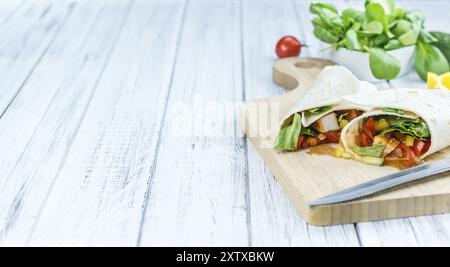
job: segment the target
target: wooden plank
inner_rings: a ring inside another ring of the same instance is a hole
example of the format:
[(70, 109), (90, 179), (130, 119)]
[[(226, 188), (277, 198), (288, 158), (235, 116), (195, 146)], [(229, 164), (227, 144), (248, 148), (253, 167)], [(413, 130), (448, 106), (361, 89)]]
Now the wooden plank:
[(0, 239), (4, 245), (22, 245), (26, 243), (33, 229), (60, 167), (66, 156), (94, 90), (120, 29), (121, 23), (125, 17), (130, 1), (108, 1), (97, 0), (88, 2), (80, 2), (74, 9), (73, 13), (60, 33), (23, 88), (0, 121), (0, 144), (11, 147), (7, 152), (2, 154), (0, 160), (2, 164), (0, 170), (1, 182), (0, 207)]
[[(249, 190), (251, 237), (253, 246), (300, 246), (313, 245), (317, 246), (338, 245), (359, 245), (353, 225), (343, 226), (319, 227), (307, 225), (295, 209), (278, 183), (254, 149), (253, 145), (249, 143), (248, 148)], [(297, 6), (291, 1), (280, 1), (276, 2), (266, 1), (245, 1), (243, 6), (244, 44), (245, 87), (246, 93), (246, 99), (255, 99), (285, 93), (286, 91), (273, 83), (271, 66), (276, 57), (274, 50), (277, 40), (284, 35), (294, 35), (310, 46), (302, 49), (302, 56), (315, 56), (314, 51), (316, 51), (307, 33), (309, 22), (305, 16), (303, 2)]]
[[(167, 110), (156, 160), (157, 164), (152, 178), (140, 245), (185, 246), (248, 246), (247, 229), (247, 205), (245, 196), (246, 158), (243, 139), (235, 136), (239, 132), (234, 112), (235, 103), (242, 100), (242, 82), (240, 34), (240, 6), (238, 1), (211, 2), (207, 1), (190, 1), (184, 23)], [(227, 104), (233, 108), (227, 110)]]
[[(148, 184), (148, 179), (151, 171), (162, 113), (166, 100), (183, 8), (183, 3), (176, 2), (137, 0), (132, 7), (103, 74), (90, 103), (64, 164), (58, 172), (58, 178), (53, 185), (46, 204), (41, 213), (29, 244), (34, 245), (136, 245)], [(127, 12), (125, 7), (120, 12)]]
[(2, 79), (0, 79), (0, 116), (4, 112), (31, 73), (46, 51), (73, 7), (73, 4), (69, 4), (66, 0), (59, 1), (43, 0), (38, 1), (28, 1), (21, 7), (17, 11), (0, 29), (0, 61), (0, 73), (2, 73)]
[(11, 18), (17, 11), (20, 7), (22, 7), (25, 1), (23, 0), (3, 0), (0, 4), (0, 27), (3, 27)]

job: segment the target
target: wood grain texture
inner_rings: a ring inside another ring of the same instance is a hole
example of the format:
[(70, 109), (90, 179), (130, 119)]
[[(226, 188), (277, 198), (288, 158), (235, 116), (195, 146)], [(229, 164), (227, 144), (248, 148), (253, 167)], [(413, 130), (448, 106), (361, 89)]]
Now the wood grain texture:
[(66, 156), (94, 90), (116, 40), (130, 1), (96, 1), (82, 2), (75, 6), (72, 14), (56, 39), (47, 52), (47, 56), (42, 59), (16, 98), (0, 121), (1, 129), (0, 142), (11, 146), (9, 153), (1, 158), (2, 167), (0, 176), (4, 178), (1, 184), (0, 199), (1, 213), (0, 237), (5, 245), (21, 245), (26, 243), (33, 229), (59, 170)]
[[(200, 1), (189, 1), (184, 22), (166, 116), (161, 135), (154, 173), (152, 177), (147, 208), (140, 245), (185, 246), (248, 246), (247, 229), (247, 205), (245, 196), (246, 160), (243, 138), (234, 136), (239, 132), (233, 110), (227, 111), (224, 106), (228, 103), (234, 104), (242, 99), (242, 81), (239, 14), (239, 1), (216, 2)], [(184, 131), (179, 132), (177, 125), (184, 121), (189, 124)], [(228, 127), (222, 128), (224, 120), (230, 119)], [(212, 127), (213, 133), (204, 131), (208, 126)], [(186, 106), (186, 112), (179, 108)], [(197, 129), (199, 124), (204, 129)], [(207, 106), (212, 108), (210, 113)], [(192, 124), (194, 118), (196, 125)]]
[[(1, 0), (0, 5), (0, 110), (0, 143), (4, 149), (0, 157), (0, 245), (199, 245), (340, 246), (444, 246), (450, 244), (450, 214), (322, 227), (309, 225), (302, 219), (252, 145), (243, 138), (232, 115), (224, 137), (179, 136), (170, 130), (179, 116), (179, 104), (196, 105), (195, 99), (217, 102), (222, 108), (225, 104), (282, 94), (287, 91), (271, 82), (271, 73), (275, 43), (281, 35), (293, 34), (309, 46), (302, 49), (302, 56), (320, 57), (322, 47), (312, 33), (308, 6), (311, 1), (295, 0), (237, 0), (231, 1), (139, 0), (130, 8), (133, 1)], [(408, 1), (397, 1), (403, 7), (424, 10), (427, 29), (447, 31), (449, 1)], [(416, 74), (412, 73), (389, 83), (379, 83), (378, 87), (426, 87)], [(350, 6), (362, 8), (363, 0), (332, 1), (340, 9)]]
[[(133, 5), (100, 80), (64, 164), (58, 172), (57, 178), (31, 238), (30, 245), (121, 245), (136, 246), (154, 153), (158, 137), (158, 132), (170, 80), (177, 39), (184, 3), (174, 2), (137, 0)], [(127, 12), (128, 8), (123, 8), (121, 12)]]
[(8, 18), (6, 23), (0, 29), (0, 36), (2, 36), (0, 43), (0, 72), (3, 78), (0, 81), (0, 115), (4, 112), (19, 91), (30, 74), (40, 60), (41, 60), (49, 46), (58, 32), (62, 24), (70, 13), (73, 7), (73, 2), (72, 4), (65, 0), (60, 1), (42, 0), (40, 1), (28, 1), (22, 6), (17, 11), (12, 17)]

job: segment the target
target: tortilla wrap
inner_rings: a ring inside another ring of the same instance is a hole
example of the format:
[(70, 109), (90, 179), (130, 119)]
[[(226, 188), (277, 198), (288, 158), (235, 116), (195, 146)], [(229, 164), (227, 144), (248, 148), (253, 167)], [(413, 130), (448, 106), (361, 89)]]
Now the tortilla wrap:
[[(347, 102), (342, 97), (346, 95), (353, 95), (366, 94), (377, 90), (375, 86), (367, 82), (359, 81), (347, 68), (340, 66), (327, 66), (321, 71), (313, 82), (311, 86), (298, 101), (292, 106), (279, 123), (278, 132), (274, 140), (274, 148), (278, 151), (295, 151), (299, 149), (298, 141), (300, 136), (311, 136), (311, 133), (316, 133), (317, 127), (321, 127), (321, 134), (314, 137), (319, 137), (319, 140), (309, 137), (305, 140), (307, 145), (305, 147), (318, 145), (320, 141), (327, 139), (331, 142), (336, 142), (340, 138), (335, 136), (337, 130), (326, 130), (329, 129), (336, 129), (338, 123), (339, 118), (333, 119), (333, 115), (339, 111), (350, 110), (367, 111), (366, 107), (358, 104)], [(316, 122), (318, 122), (313, 131), (309, 126)], [(327, 118), (319, 122), (325, 115)]]
[[(418, 117), (422, 118), (429, 127), (431, 139), (431, 145), (428, 151), (419, 158), (423, 159), (429, 155), (450, 146), (450, 92), (442, 90), (408, 89), (404, 88), (402, 89), (394, 89), (378, 91), (363, 95), (355, 96), (344, 96), (345, 100), (351, 103), (364, 106), (372, 110), (353, 120), (344, 127), (341, 133), (341, 141), (346, 151), (353, 154), (355, 154), (350, 148), (354, 141), (352, 137), (357, 134), (357, 127), (366, 117), (380, 115), (392, 115), (411, 118)], [(406, 115), (401, 115), (394, 113), (383, 111), (384, 108), (392, 108), (407, 111)]]
[(377, 91), (376, 87), (370, 83), (358, 80), (349, 70), (342, 66), (327, 66), (320, 72), (312, 84), (310, 88), (302, 97), (287, 113), (280, 122), (280, 128), (286, 125), (293, 114), (315, 108), (326, 106), (332, 106), (332, 109), (325, 113), (306, 118), (306, 116), (302, 116), (302, 126), (307, 127), (320, 118), (334, 111), (349, 109), (357, 109), (365, 111), (368, 109), (364, 106), (353, 103), (347, 103), (343, 100), (343, 96), (348, 95), (354, 95), (365, 94)]

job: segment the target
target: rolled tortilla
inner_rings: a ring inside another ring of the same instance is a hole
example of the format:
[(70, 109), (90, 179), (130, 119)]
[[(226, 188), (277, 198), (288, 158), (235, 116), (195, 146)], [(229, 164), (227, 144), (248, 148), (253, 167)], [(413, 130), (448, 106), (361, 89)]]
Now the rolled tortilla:
[[(351, 137), (357, 135), (358, 124), (362, 123), (363, 119), (370, 116), (383, 115), (392, 115), (413, 118), (418, 116), (424, 120), (430, 131), (431, 141), (431, 145), (428, 151), (419, 158), (422, 159), (438, 151), (450, 146), (450, 95), (449, 91), (417, 89), (404, 89), (398, 89), (384, 90), (367, 94), (363, 96), (345, 96), (344, 99), (349, 102), (359, 105), (363, 105), (372, 110), (355, 119), (345, 126), (341, 133), (341, 141), (345, 149), (348, 153), (355, 154), (350, 148), (356, 141)], [(404, 116), (394, 113), (383, 111), (384, 108), (400, 109), (408, 112)]]
[(304, 127), (307, 127), (320, 118), (334, 111), (340, 110), (351, 109), (367, 110), (367, 107), (353, 103), (346, 103), (343, 98), (343, 96), (350, 95), (361, 95), (376, 92), (377, 88), (373, 84), (363, 81), (358, 80), (349, 70), (342, 66), (336, 66), (328, 66), (323, 69), (316, 78), (308, 91), (303, 96), (285, 115), (280, 122), (281, 127), (285, 126), (293, 114), (315, 108), (326, 106), (332, 106), (332, 109), (325, 113), (307, 118), (302, 115), (302, 123)]
[[(298, 102), (294, 104), (282, 118), (279, 125), (278, 136), (289, 137), (296, 135), (298, 136), (299, 128), (286, 130), (289, 125), (296, 123), (300, 120), (300, 127), (308, 127), (316, 121), (325, 116), (335, 111), (354, 109), (365, 111), (369, 110), (365, 106), (345, 101), (343, 96), (348, 95), (363, 95), (377, 91), (376, 87), (370, 83), (358, 80), (349, 70), (341, 66), (327, 66), (318, 75), (307, 92), (302, 97)], [(326, 106), (328, 111), (318, 114), (306, 114), (305, 111), (315, 108), (321, 108)], [(284, 138), (290, 142), (284, 142), (291, 146), (297, 142), (294, 138)], [(301, 115), (300, 118), (293, 116), (297, 113)], [(276, 148), (276, 140), (274, 139)]]

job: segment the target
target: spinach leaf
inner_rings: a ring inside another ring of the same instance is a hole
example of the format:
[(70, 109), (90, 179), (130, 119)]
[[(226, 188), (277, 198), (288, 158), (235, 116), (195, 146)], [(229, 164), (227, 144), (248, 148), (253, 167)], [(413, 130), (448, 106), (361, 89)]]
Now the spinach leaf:
[(426, 140), (430, 138), (430, 131), (426, 123), (421, 119), (417, 117), (413, 119), (409, 118), (398, 117), (392, 116), (387, 116), (386, 118), (391, 126), (383, 131), (379, 134), (383, 135), (389, 132), (398, 131), (402, 133), (411, 135), (417, 139)]
[(362, 48), (361, 44), (359, 42), (358, 37), (355, 31), (353, 30), (348, 30), (344, 39), (344, 43), (347, 48), (353, 50), (361, 50)]
[(430, 32), (437, 40), (438, 41), (432, 44), (437, 47), (444, 55), (449, 63), (450, 63), (450, 34), (442, 32)]
[(320, 40), (326, 43), (333, 44), (338, 42), (339, 41), (339, 37), (335, 35), (323, 27), (318, 26), (316, 25), (313, 32), (316, 37)]
[(311, 3), (309, 10), (311, 13), (316, 14), (322, 19), (324, 23), (328, 25), (329, 27), (343, 29), (344, 24), (336, 9), (333, 4), (321, 3)]
[(322, 9), (327, 9), (337, 14), (338, 12), (336, 8), (333, 4), (325, 3), (311, 3), (311, 5), (309, 7), (310, 14), (311, 13), (319, 15)]
[(312, 128), (301, 127), (300, 135), (316, 136), (317, 134), (317, 132)]
[(383, 49), (377, 48), (368, 48), (369, 56), (369, 62), (372, 73), (377, 79), (381, 79), (390, 80), (395, 78), (399, 74), (401, 66), (399, 60), (394, 57), (386, 53)]
[(394, 113), (402, 115), (405, 115), (406, 114), (404, 110), (392, 108), (383, 108), (382, 111), (387, 112)]
[(369, 32), (375, 34), (381, 34), (383, 31), (383, 26), (381, 22), (377, 21), (371, 21), (363, 26), (363, 30), (366, 32)]
[(421, 28), (419, 36), (420, 40), (426, 43), (431, 43), (438, 42), (438, 39), (428, 32)]
[(397, 20), (395, 24), (395, 27), (392, 28), (392, 33), (394, 33), (394, 35), (399, 36), (407, 32), (412, 29), (412, 23), (406, 20)]
[(366, 5), (366, 16), (369, 21), (373, 21), (374, 20), (380, 22), (383, 26), (384, 31), (386, 35), (390, 38), (394, 36), (393, 35), (389, 30), (388, 18), (383, 7), (383, 6), (378, 3), (374, 3), (370, 2)]
[(355, 22), (360, 22), (360, 23), (364, 22), (365, 18), (365, 13), (361, 11), (352, 8), (348, 8), (342, 11), (342, 18), (348, 20), (352, 19)]
[(400, 48), (403, 46), (400, 42), (400, 41), (396, 39), (392, 39), (390, 40), (389, 40), (387, 44), (384, 46), (385, 50), (392, 50)]
[(380, 4), (383, 8), (386, 14), (389, 15), (395, 13), (395, 0), (367, 0), (366, 3), (366, 5), (370, 3), (376, 3)]
[(417, 43), (417, 41), (420, 31), (415, 29), (410, 29), (409, 31), (405, 33), (398, 37), (399, 42), (404, 46), (412, 45)]
[(416, 46), (415, 64), (415, 68), (420, 77), (426, 81), (428, 72), (432, 72), (438, 74), (438, 75), (446, 72), (450, 70), (449, 64), (446, 58), (442, 52), (437, 48), (429, 44), (419, 41)]
[(298, 148), (297, 147), (298, 138), (300, 134), (302, 125), (301, 124), (301, 116), (297, 113), (295, 113), (293, 119), (292, 124), (281, 129), (276, 139), (274, 148), (277, 152), (286, 151), (284, 150), (290, 151), (294, 151)]

